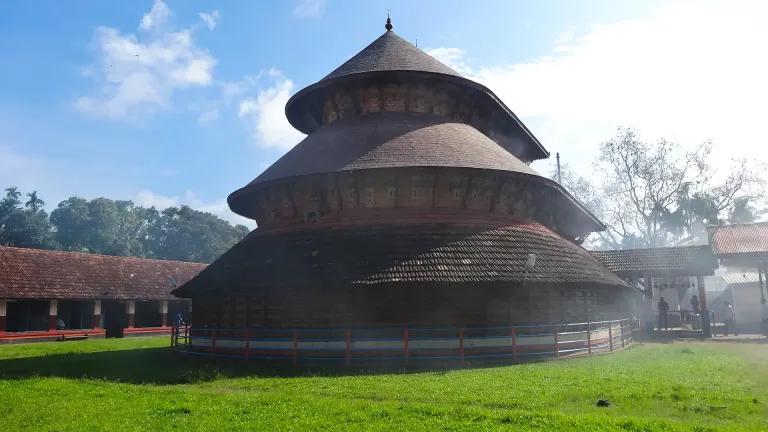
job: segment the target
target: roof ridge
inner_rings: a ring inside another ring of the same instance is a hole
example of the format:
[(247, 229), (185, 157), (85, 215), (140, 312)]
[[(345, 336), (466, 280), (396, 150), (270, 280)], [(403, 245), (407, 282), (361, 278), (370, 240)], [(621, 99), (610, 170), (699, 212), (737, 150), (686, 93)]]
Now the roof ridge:
[(204, 263), (188, 261), (170, 260), (154, 258), (146, 258), (131, 256), (125, 256), (101, 254), (89, 252), (68, 251), (34, 248), (0, 245), (0, 251), (7, 249), (11, 249), (25, 252), (43, 254), (76, 255), (82, 255), (109, 259), (142, 261), (149, 262), (164, 262), (171, 263), (190, 264), (207, 266), (208, 264)]

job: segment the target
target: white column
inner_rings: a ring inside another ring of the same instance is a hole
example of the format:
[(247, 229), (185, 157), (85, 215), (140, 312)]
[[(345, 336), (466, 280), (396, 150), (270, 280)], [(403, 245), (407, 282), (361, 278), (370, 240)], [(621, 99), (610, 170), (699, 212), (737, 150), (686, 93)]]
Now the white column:
[(4, 299), (0, 299), (0, 332), (4, 332), (6, 329), (7, 303), (7, 300)]
[(102, 320), (101, 318), (102, 308), (102, 304), (101, 300), (94, 300), (93, 307), (93, 312), (92, 323), (91, 327), (95, 329), (101, 328), (101, 324)]
[(56, 330), (57, 328), (58, 301), (54, 299), (49, 301), (49, 331)]
[(126, 302), (126, 312), (128, 320), (128, 328), (133, 328), (135, 324), (135, 302), (134, 300), (130, 300)]
[(167, 327), (168, 323), (168, 316), (167, 318), (168, 310), (168, 301), (159, 301), (159, 306), (158, 310), (160, 317), (160, 325), (163, 327)]

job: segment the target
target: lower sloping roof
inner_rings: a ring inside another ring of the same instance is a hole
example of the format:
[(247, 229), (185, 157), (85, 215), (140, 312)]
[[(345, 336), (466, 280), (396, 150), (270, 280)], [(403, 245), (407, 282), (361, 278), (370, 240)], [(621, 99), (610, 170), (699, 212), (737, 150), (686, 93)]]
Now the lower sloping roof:
[(589, 251), (593, 256), (604, 264), (612, 271), (622, 276), (631, 275), (643, 275), (648, 274), (652, 276), (668, 275), (672, 276), (703, 275), (712, 275), (718, 264), (709, 245), (698, 246), (634, 249), (598, 251)]
[(183, 297), (211, 294), (226, 290), (243, 292), (258, 289), (275, 289), (305, 286), (373, 286), (397, 283), (462, 283), (521, 283), (526, 275), (525, 263), (529, 253), (537, 255), (535, 268), (527, 276), (527, 284), (583, 284), (628, 287), (625, 283), (592, 257), (583, 248), (565, 240), (540, 224), (534, 223), (521, 223), (513, 225), (489, 227), (426, 224), (359, 226), (336, 229), (316, 229), (260, 235), (256, 230), (185, 285), (175, 290), (174, 294)]
[(176, 298), (169, 293), (174, 288), (188, 281), (206, 267), (205, 264), (185, 262), (158, 260), (22, 248), (0, 246), (0, 298), (9, 299), (126, 299), (149, 300), (171, 300)]

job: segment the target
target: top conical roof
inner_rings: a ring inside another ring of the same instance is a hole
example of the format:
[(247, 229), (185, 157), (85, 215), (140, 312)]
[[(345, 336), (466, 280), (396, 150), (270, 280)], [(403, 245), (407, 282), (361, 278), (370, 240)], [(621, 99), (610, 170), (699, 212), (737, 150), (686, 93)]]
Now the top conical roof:
[(359, 73), (390, 71), (417, 71), (438, 73), (457, 76), (461, 75), (391, 31), (387, 31), (361, 51), (325, 77), (322, 81)]

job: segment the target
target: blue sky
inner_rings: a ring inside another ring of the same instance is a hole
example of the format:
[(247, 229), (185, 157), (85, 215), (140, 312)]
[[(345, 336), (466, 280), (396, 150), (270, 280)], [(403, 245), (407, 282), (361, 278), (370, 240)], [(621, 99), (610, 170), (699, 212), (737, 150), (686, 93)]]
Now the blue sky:
[[(26, 191), (38, 189), (51, 206), (70, 195), (131, 199), (143, 205), (169, 206), (184, 203), (238, 221), (225, 206), (226, 195), (251, 180), (302, 137), (288, 126), (281, 111), (289, 95), (325, 75), (382, 33), (388, 8), (391, 12), (396, 32), (468, 76), (489, 86), (523, 119), (551, 152), (561, 152), (564, 160), (585, 176), (593, 176), (591, 164), (600, 141), (610, 138), (618, 125), (635, 126), (649, 139), (667, 135), (687, 147), (711, 138), (717, 157), (725, 161), (736, 155), (765, 160), (768, 147), (763, 131), (768, 95), (766, 55), (768, 11), (764, 2), (558, 1), (360, 1), (310, 0), (277, 2), (137, 1), (124, 2), (70, 1), (5, 1), (0, 19), (0, 186), (17, 185)], [(542, 172), (549, 171), (549, 161), (534, 166)]]

